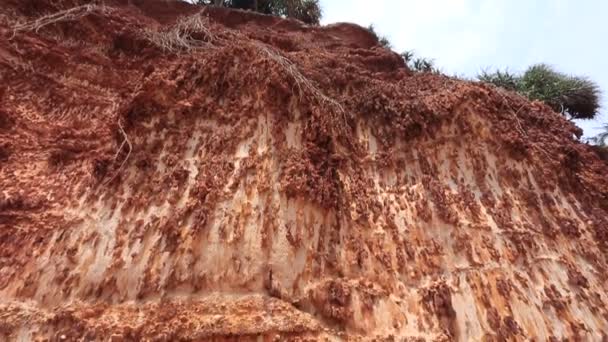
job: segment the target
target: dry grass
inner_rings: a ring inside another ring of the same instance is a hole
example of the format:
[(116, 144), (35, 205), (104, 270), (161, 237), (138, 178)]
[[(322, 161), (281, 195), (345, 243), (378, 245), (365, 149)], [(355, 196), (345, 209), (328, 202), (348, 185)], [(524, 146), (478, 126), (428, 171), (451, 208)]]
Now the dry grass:
[(95, 12), (104, 13), (109, 12), (109, 8), (99, 5), (87, 4), (85, 5), (79, 6), (47, 15), (41, 17), (33, 21), (22, 23), (18, 23), (13, 26), (13, 38), (17, 33), (33, 31), (37, 33), (40, 29), (46, 26), (60, 22), (76, 20)]
[[(192, 16), (181, 18), (167, 30), (159, 31), (148, 30), (144, 31), (144, 37), (152, 43), (167, 52), (175, 53), (182, 52), (187, 52), (207, 46), (216, 39), (215, 35), (209, 30), (209, 19), (203, 15), (203, 11)], [(203, 40), (195, 37), (202, 34)]]

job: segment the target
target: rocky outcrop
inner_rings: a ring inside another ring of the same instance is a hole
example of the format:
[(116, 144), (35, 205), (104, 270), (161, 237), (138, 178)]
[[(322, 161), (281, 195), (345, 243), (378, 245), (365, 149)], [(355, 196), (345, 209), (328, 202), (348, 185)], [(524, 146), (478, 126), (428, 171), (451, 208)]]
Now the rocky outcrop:
[(11, 340), (52, 339), (142, 340), (378, 339), (413, 340), (601, 340), (608, 329), (607, 265), (608, 247), (608, 165), (589, 147), (577, 141), (580, 130), (544, 105), (486, 85), (409, 71), (397, 55), (381, 47), (367, 30), (348, 23), (313, 28), (300, 23), (246, 12), (197, 7), (176, 1), (109, 1), (104, 5), (75, 1), (1, 1), (0, 16), (0, 337)]

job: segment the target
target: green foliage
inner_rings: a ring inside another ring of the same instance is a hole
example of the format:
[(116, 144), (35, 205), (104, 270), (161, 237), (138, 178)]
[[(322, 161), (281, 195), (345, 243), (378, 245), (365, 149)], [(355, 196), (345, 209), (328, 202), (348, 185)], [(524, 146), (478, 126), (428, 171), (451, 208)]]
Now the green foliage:
[[(399, 54), (402, 57), (409, 69), (415, 72), (423, 72), (440, 73), (439, 69), (435, 67), (435, 61), (432, 59), (421, 57), (416, 57), (415, 52), (411, 50), (409, 51), (405, 51)], [(392, 49), (392, 45), (386, 36), (379, 35), (376, 31), (374, 25), (372, 24), (368, 26), (368, 30), (374, 35), (380, 44), (384, 47), (388, 49)]]
[(601, 133), (592, 139), (593, 142), (602, 147), (608, 148), (608, 123), (606, 123), (603, 128), (604, 128), (604, 132)]
[[(300, 20), (308, 24), (319, 24), (322, 14), (321, 8), (318, 0), (301, 0), (288, 2), (284, 1), (275, 1), (275, 2), (283, 4), (284, 8), (284, 15), (288, 17), (292, 17)], [(292, 5), (288, 4), (291, 3)]]
[(318, 0), (195, 0), (195, 3), (201, 5), (215, 5), (233, 8), (254, 10), (261, 13), (298, 19), (308, 24), (319, 24), (322, 14), (321, 8)]
[(589, 142), (592, 144), (591, 147), (601, 159), (608, 162), (608, 122), (604, 126), (604, 131), (593, 138), (589, 139)]
[(402, 57), (406, 64), (408, 64), (414, 60), (415, 56), (415, 55), (414, 51), (405, 51), (400, 54), (401, 58)]
[(507, 70), (503, 72), (497, 70), (493, 72), (489, 72), (485, 70), (478, 75), (478, 79), (483, 82), (493, 84), (497, 86), (508, 90), (517, 91), (519, 86), (519, 77), (513, 73), (512, 73)]
[(372, 23), (368, 27), (368, 29), (374, 36), (382, 46), (388, 49), (392, 49), (392, 45), (387, 37), (379, 34), (376, 32), (375, 27)]
[(414, 51), (405, 51), (400, 54), (403, 59), (410, 70), (417, 72), (423, 72), (440, 73), (440, 70), (435, 67), (434, 60), (422, 57), (416, 57)]
[(567, 75), (556, 71), (546, 64), (538, 64), (530, 67), (521, 75), (517, 75), (508, 71), (501, 72), (500, 70), (490, 73), (485, 71), (478, 75), (478, 79), (483, 82), (490, 83), (502, 88), (515, 91), (533, 100), (543, 101), (556, 111), (575, 119), (590, 119), (595, 117), (599, 111), (600, 93), (599, 86), (587, 78)]
[(557, 111), (568, 114), (573, 118), (588, 119), (595, 117), (599, 109), (599, 97), (600, 93), (599, 88), (596, 84), (587, 78), (570, 76), (557, 72), (547, 65), (539, 64), (531, 67), (525, 72), (521, 79), (521, 91), (530, 98), (544, 101)]
[(378, 38), (381, 45), (389, 49), (392, 49), (392, 45), (386, 36), (382, 36)]

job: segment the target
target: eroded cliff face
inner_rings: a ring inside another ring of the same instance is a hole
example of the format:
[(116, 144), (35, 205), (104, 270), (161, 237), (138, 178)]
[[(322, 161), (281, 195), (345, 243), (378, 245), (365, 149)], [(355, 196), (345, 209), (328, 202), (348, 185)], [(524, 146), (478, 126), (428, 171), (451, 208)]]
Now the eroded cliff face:
[(578, 129), (545, 106), (488, 86), (427, 74), (411, 74), (397, 55), (380, 47), (367, 30), (345, 23), (320, 28), (245, 12), (199, 8), (181, 3), (147, 1), (109, 2), (104, 7), (75, 1), (4, 1), (1, 7), (0, 76), (0, 338), (11, 340), (51, 339), (252, 340), (293, 339), (532, 340), (573, 339), (601, 340), (608, 329), (607, 262), (608, 250), (608, 165), (575, 139)]

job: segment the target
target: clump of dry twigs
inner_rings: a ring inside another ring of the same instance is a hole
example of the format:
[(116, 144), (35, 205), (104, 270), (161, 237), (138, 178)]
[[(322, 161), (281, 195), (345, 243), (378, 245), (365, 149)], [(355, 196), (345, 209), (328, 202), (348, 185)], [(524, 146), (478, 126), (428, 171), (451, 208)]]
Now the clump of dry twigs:
[(21, 32), (35, 31), (37, 33), (42, 28), (49, 25), (65, 21), (73, 21), (90, 14), (94, 12), (106, 13), (110, 10), (104, 5), (86, 4), (43, 16), (33, 21), (16, 24), (13, 28), (13, 37), (17, 34)]
[(209, 29), (209, 20), (201, 11), (195, 15), (179, 19), (176, 23), (167, 29), (159, 31), (149, 30), (144, 31), (144, 37), (152, 43), (167, 52), (175, 53), (179, 52), (188, 51), (208, 46), (211, 42), (215, 40), (215, 36)]

